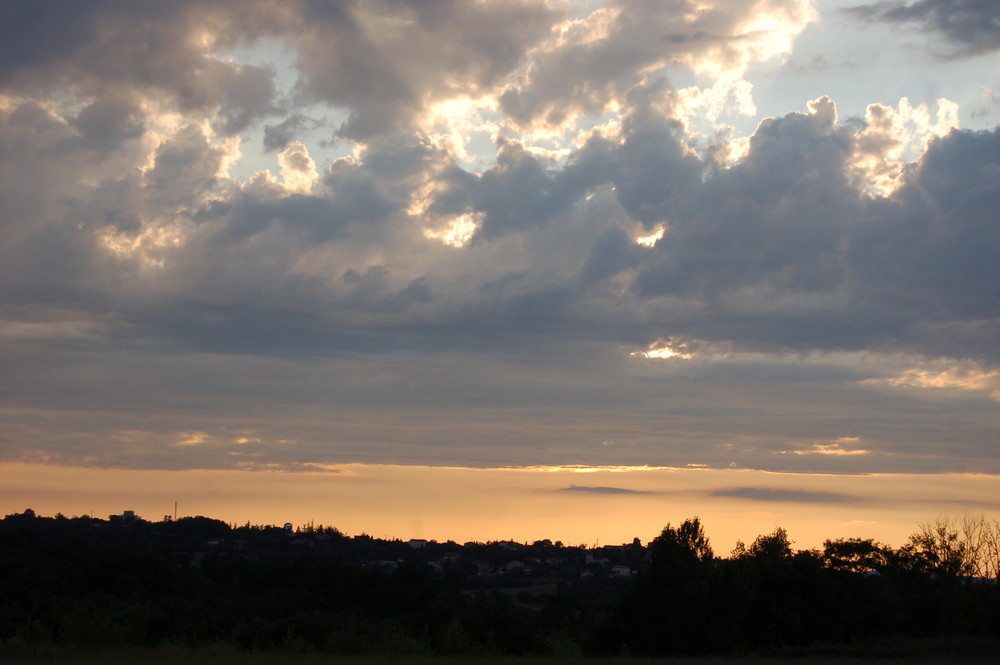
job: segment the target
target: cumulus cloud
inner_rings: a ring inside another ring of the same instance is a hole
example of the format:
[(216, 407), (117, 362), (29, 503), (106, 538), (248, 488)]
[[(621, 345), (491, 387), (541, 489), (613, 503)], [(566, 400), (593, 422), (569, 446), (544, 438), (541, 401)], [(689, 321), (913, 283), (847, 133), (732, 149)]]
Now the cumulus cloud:
[(212, 49), (229, 44), (233, 38), (258, 36), (270, 13), (262, 4), (248, 5), (244, 11), (233, 11), (224, 4), (184, 2), (165, 7), (98, 2), (83, 6), (67, 3), (46, 7), (19, 0), (5, 4), (1, 11), (3, 48), (0, 87), (21, 94), (53, 94), (53, 90), (69, 90), (84, 97), (135, 92), (151, 98), (167, 97), (171, 104), (188, 113), (210, 114), (217, 129), (233, 135), (275, 108), (274, 71), (212, 57)]
[(876, 195), (886, 196), (896, 190), (902, 183), (906, 165), (911, 163), (926, 150), (931, 139), (942, 137), (959, 126), (957, 105), (944, 98), (938, 100), (937, 118), (933, 122), (927, 105), (922, 104), (915, 109), (904, 96), (896, 108), (882, 104), (870, 104), (866, 111), (863, 129), (856, 135), (853, 166), (860, 187)]
[[(286, 467), (354, 461), (486, 465), (641, 464), (821, 471), (991, 469), (997, 367), (999, 131), (958, 129), (954, 103), (872, 102), (864, 118), (843, 118), (829, 95), (762, 121), (737, 144), (707, 143), (691, 125), (694, 91), (673, 80), (698, 75), (697, 89), (735, 90), (753, 65), (781, 55), (815, 15), (807, 2), (610, 4), (594, 10), (537, 3), (177, 3), (160, 7), (75, 2), (63, 12), (39, 12), (31, 2), (3, 5), (9, 53), (0, 66), (0, 341), (4, 358), (1, 457), (126, 466)], [(291, 50), (292, 73), (238, 61), (242, 49), (262, 48), (270, 39)], [(306, 102), (347, 119), (333, 131), (341, 142), (308, 143), (321, 115), (288, 110)], [(750, 99), (719, 94), (720, 108), (750, 113)], [(451, 101), (475, 114), (473, 123), (452, 122)]]
[(398, 2), (325, 5), (308, 5), (302, 12), (298, 66), (302, 73), (299, 90), (306, 97), (348, 109), (349, 117), (338, 130), (339, 135), (361, 140), (380, 133), (411, 127), (431, 101), (455, 95), (475, 95), (478, 90), (489, 90), (518, 65), (530, 46), (550, 31), (559, 16), (544, 3), (534, 1), (473, 3), (459, 2), (426, 3)]
[(624, 1), (612, 3), (584, 17), (561, 24), (558, 37), (531, 51), (532, 64), (516, 82), (508, 86), (500, 96), (501, 109), (517, 123), (528, 124), (539, 121), (547, 125), (560, 125), (585, 114), (600, 115), (613, 105), (623, 104), (629, 92), (670, 66), (682, 65), (733, 82), (738, 79), (750, 62), (771, 57), (790, 47), (790, 39), (815, 17), (809, 3), (794, 1), (759, 2), (737, 5), (730, 3), (660, 3), (653, 5)]

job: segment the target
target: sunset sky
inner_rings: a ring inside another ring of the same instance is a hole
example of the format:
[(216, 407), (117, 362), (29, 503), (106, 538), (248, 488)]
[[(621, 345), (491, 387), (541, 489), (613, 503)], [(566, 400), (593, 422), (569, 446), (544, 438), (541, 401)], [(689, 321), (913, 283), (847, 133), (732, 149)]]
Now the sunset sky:
[(7, 0), (0, 13), (0, 512), (102, 516), (132, 508), (146, 519), (201, 514), (241, 523), (319, 523), (382, 537), (621, 544), (698, 514), (719, 551), (783, 525), (798, 547), (816, 547), (827, 537), (864, 536), (896, 544), (938, 514), (1000, 516), (1000, 5), (984, 0), (903, 0), (389, 1), (264, 0), (163, 2)]

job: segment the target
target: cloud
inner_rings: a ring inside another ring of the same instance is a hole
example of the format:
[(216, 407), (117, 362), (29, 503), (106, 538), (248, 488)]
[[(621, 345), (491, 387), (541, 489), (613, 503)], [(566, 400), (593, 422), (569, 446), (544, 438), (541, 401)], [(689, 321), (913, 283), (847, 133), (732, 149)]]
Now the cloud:
[[(995, 470), (997, 279), (1000, 130), (957, 130), (954, 104), (872, 103), (865, 118), (842, 118), (832, 97), (819, 95), (798, 110), (763, 119), (749, 137), (702, 136), (687, 111), (709, 109), (710, 92), (738, 91), (750, 65), (783, 53), (814, 15), (806, 3), (609, 5), (598, 11), (536, 3), (174, 4), (161, 7), (84, 3), (51, 13), (14, 1), (0, 10), (28, 35), (0, 66), (0, 336), (3, 364), (0, 458), (41, 455), (71, 463), (167, 468), (326, 464), (356, 460), (496, 466), (576, 463), (751, 468), (831, 472)], [(239, 61), (239, 54), (274, 43), (289, 50), (289, 72)], [(346, 117), (335, 141), (307, 144), (320, 119)], [(845, 455), (847, 437), (859, 437), (869, 455)], [(454, 122), (453, 103), (474, 111), (474, 123)], [(746, 106), (729, 96), (718, 114)]]
[(870, 104), (866, 111), (864, 128), (856, 136), (852, 167), (860, 180), (859, 186), (875, 195), (888, 196), (902, 184), (907, 164), (911, 163), (914, 157), (924, 153), (932, 139), (942, 137), (958, 126), (958, 106), (944, 98), (938, 100), (937, 121), (932, 123), (929, 110), (924, 103), (914, 109), (906, 97), (899, 101), (898, 109), (880, 104)]
[(584, 486), (572, 485), (568, 487), (559, 489), (560, 492), (575, 492), (601, 494), (607, 495), (628, 494), (647, 494), (648, 492), (623, 488), (595, 486)]
[(311, 5), (302, 13), (298, 36), (300, 41), (298, 66), (302, 74), (298, 89), (304, 97), (347, 108), (350, 116), (338, 130), (339, 135), (354, 139), (365, 139), (377, 134), (412, 127), (426, 107), (435, 100), (487, 91), (520, 64), (528, 48), (549, 31), (559, 16), (540, 1), (474, 3), (452, 2), (426, 4), (409, 2), (319, 6)]
[(485, 172), (479, 180), (474, 200), (474, 207), (484, 215), (481, 231), (482, 236), (488, 238), (514, 230), (522, 230), (528, 226), (544, 223), (548, 218), (572, 205), (573, 198), (560, 190), (559, 184), (547, 170), (543, 161), (533, 155), (518, 143), (507, 141), (500, 145), (494, 166)]
[(500, 107), (509, 118), (522, 125), (540, 124), (554, 126), (570, 123), (585, 114), (600, 116), (610, 107), (624, 103), (630, 92), (662, 74), (668, 67), (680, 65), (718, 77), (738, 79), (750, 62), (766, 59), (790, 47), (790, 38), (815, 17), (809, 2), (760, 2), (737, 6), (730, 3), (660, 3), (655, 6), (623, 1), (611, 3), (583, 17), (560, 24), (557, 38), (542, 44), (532, 52), (532, 65), (517, 82), (508, 86), (499, 97)]
[(29, 94), (63, 87), (84, 97), (93, 96), (140, 94), (152, 100), (162, 96), (183, 113), (213, 114), (215, 129), (232, 135), (274, 109), (276, 91), (271, 70), (214, 58), (209, 49), (229, 44), (227, 36), (260, 29), (275, 17), (262, 3), (251, 3), (236, 13), (224, 4), (178, 3), (169, 8), (101, 2), (80, 5), (61, 4), (57, 10), (41, 8), (30, 2), (18, 1), (6, 3), (0, 13), (3, 27), (0, 39), (4, 45), (0, 68), (0, 89)]
[(995, 320), (1000, 313), (991, 294), (997, 282), (996, 270), (986, 256), (1000, 248), (1000, 236), (988, 210), (1000, 194), (996, 173), (998, 166), (995, 152), (1000, 146), (1000, 131), (985, 132), (954, 132), (933, 142), (889, 206), (874, 206), (879, 212), (876, 224), (856, 226), (852, 236), (849, 257), (857, 278), (866, 285), (868, 297), (891, 306), (899, 323), (894, 327), (899, 338), (923, 339), (927, 351), (948, 353), (944, 330), (961, 337), (960, 345), (972, 344), (976, 351), (996, 360), (996, 354), (976, 341), (978, 322)]
[(811, 491), (744, 487), (735, 487), (737, 488), (718, 489), (711, 492), (712, 496), (718, 497), (746, 499), (767, 502), (821, 503), (838, 503), (853, 500), (851, 496), (829, 492), (815, 492)]
[[(870, 451), (857, 447), (858, 441), (858, 437), (843, 437), (831, 442), (814, 442), (809, 448), (801, 448), (789, 451), (780, 451), (781, 455), (786, 452), (796, 455), (824, 455), (845, 456), (866, 455), (870, 454)], [(851, 447), (844, 447), (845, 444)]]
[(321, 123), (297, 112), (276, 125), (265, 125), (263, 133), (263, 148), (268, 151), (278, 151), (283, 150), (304, 130), (317, 128)]
[(313, 187), (318, 177), (315, 162), (310, 156), (307, 147), (300, 142), (296, 141), (285, 150), (278, 154), (278, 160), (284, 185), (287, 191), (308, 194)]
[(904, 26), (912, 25), (925, 32), (940, 36), (950, 49), (946, 57), (965, 57), (981, 55), (1000, 49), (1000, 10), (995, 3), (981, 0), (919, 0), (907, 3), (897, 0), (890, 0), (867, 5), (863, 5), (843, 10), (865, 21), (881, 21)]

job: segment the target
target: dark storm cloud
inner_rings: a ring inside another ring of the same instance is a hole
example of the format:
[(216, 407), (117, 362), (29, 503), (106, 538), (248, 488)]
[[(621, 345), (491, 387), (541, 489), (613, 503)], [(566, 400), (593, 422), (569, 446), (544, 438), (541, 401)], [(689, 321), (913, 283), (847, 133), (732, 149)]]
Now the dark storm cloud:
[(772, 502), (821, 503), (842, 502), (854, 500), (847, 495), (827, 492), (817, 492), (802, 490), (792, 490), (744, 487), (721, 489), (713, 491), (710, 495), (718, 497), (748, 499), (757, 501)]
[(903, 2), (899, 0), (892, 0), (850, 8), (844, 11), (864, 20), (885, 22), (900, 25), (913, 25), (923, 31), (942, 37), (949, 46), (949, 57), (976, 56), (1000, 50), (1000, 5), (992, 0), (918, 0), (914, 2)]

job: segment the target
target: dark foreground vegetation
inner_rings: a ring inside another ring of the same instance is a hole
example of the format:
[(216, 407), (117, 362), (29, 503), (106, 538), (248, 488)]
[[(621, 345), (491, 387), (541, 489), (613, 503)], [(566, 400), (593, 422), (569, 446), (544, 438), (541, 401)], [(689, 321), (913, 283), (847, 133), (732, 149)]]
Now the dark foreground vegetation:
[(917, 656), (910, 647), (904, 653), (885, 658), (883, 654), (851, 655), (816, 654), (784, 656), (688, 656), (655, 658), (631, 656), (606, 657), (577, 655), (517, 656), (462, 656), (379, 654), (352, 655), (311, 653), (245, 652), (167, 648), (119, 648), (96, 651), (74, 650), (38, 650), (5, 657), (5, 665), (180, 665), (440, 665), (444, 664), (469, 665), (870, 665), (884, 662), (888, 665), (938, 665), (956, 662), (966, 665), (994, 665), (1000, 662), (1000, 656), (985, 649), (972, 654), (958, 647), (958, 651), (949, 650), (946, 642), (921, 642), (916, 647), (928, 647)]
[(858, 656), (934, 657), (963, 655), (994, 663), (1000, 650), (1000, 587), (997, 568), (1000, 525), (975, 518), (924, 525), (899, 549), (860, 539), (827, 541), (822, 550), (795, 551), (782, 528), (737, 548), (727, 557), (716, 557), (698, 519), (667, 527), (650, 543), (597, 548), (574, 547), (552, 542), (445, 543), (348, 537), (329, 527), (234, 526), (204, 517), (148, 522), (127, 513), (110, 519), (39, 517), (29, 510), (0, 520), (0, 659), (10, 662), (98, 662), (112, 652), (116, 662), (282, 662), (298, 653), (301, 662), (324, 662), (325, 656), (352, 657), (338, 662), (419, 662), (428, 657), (459, 656), (485, 662), (497, 656), (547, 657), (552, 664), (587, 657), (616, 657), (620, 663), (639, 657), (767, 654), (810, 658), (810, 663), (847, 662)]

